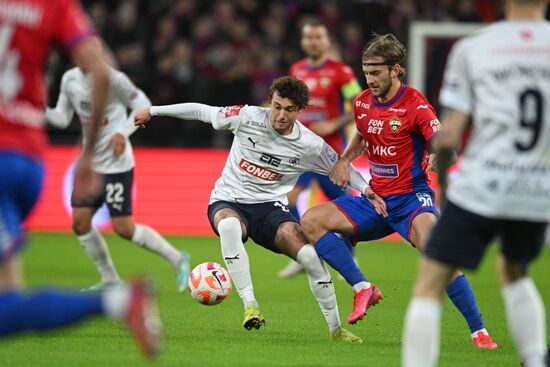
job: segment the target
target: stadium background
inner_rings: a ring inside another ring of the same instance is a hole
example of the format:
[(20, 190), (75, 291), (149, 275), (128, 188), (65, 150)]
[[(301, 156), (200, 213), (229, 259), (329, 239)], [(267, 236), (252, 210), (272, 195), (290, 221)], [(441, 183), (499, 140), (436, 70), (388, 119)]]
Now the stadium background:
[[(318, 18), (326, 24), (333, 39), (333, 54), (352, 67), (364, 89), (365, 84), (360, 65), (360, 53), (370, 34), (392, 32), (407, 45), (410, 22), (416, 21), (470, 22), (488, 22), (502, 17), (502, 7), (495, 1), (450, 0), (428, 1), (401, 0), (397, 1), (309, 1), (261, 1), (257, 0), (211, 1), (186, 0), (170, 1), (110, 0), (112, 1), (82, 1), (96, 28), (112, 51), (119, 69), (125, 72), (149, 97), (155, 105), (192, 101), (221, 106), (236, 104), (263, 104), (271, 81), (278, 76), (285, 75), (291, 64), (303, 56), (300, 47), (300, 26), (309, 18)], [(148, 129), (138, 131), (132, 135), (136, 158), (134, 197), (134, 212), (137, 220), (150, 224), (164, 232), (176, 234), (211, 235), (205, 212), (210, 190), (222, 169), (232, 138), (232, 133), (215, 131), (209, 125), (159, 117)], [(46, 188), (41, 201), (28, 223), (28, 228), (46, 231), (70, 231), (70, 209), (68, 202), (71, 186), (71, 167), (78, 154), (80, 128), (76, 118), (67, 130), (47, 129), (53, 146), (48, 150)], [(425, 85), (421, 86), (431, 103), (437, 107), (437, 94), (446, 54), (454, 39), (441, 38), (428, 41)], [(49, 105), (54, 106), (58, 95), (61, 76), (71, 65), (61, 51), (53, 52), (48, 69)], [(303, 194), (298, 204), (303, 211), (308, 205), (323, 200), (322, 194), (314, 189)], [(95, 217), (95, 225), (108, 227), (108, 214), (103, 210)], [(358, 168), (368, 174), (366, 161), (358, 161)]]

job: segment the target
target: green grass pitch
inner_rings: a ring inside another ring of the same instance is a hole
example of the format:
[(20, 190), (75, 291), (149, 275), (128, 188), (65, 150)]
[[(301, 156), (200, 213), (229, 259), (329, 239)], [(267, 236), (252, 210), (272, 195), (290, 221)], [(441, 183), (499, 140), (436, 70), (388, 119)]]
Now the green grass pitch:
[[(159, 286), (161, 311), (165, 332), (163, 353), (153, 364), (143, 359), (136, 349), (126, 330), (113, 320), (91, 319), (80, 325), (40, 335), (25, 335), (0, 341), (0, 366), (196, 366), (399, 366), (401, 331), (419, 256), (415, 250), (406, 244), (380, 243), (359, 244), (357, 251), (360, 267), (383, 292), (384, 298), (361, 322), (348, 328), (365, 340), (362, 345), (349, 345), (332, 342), (329, 338), (325, 322), (311, 293), (305, 275), (289, 280), (278, 279), (274, 274), (288, 262), (284, 256), (271, 253), (249, 242), (246, 246), (250, 256), (252, 274), (256, 295), (267, 322), (266, 328), (247, 332), (242, 326), (242, 304), (235, 290), (221, 305), (207, 307), (196, 302), (187, 294), (176, 293), (174, 274), (163, 259), (119, 238), (107, 236), (112, 256), (120, 274), (126, 278), (133, 274), (146, 273), (151, 275)], [(489, 330), (500, 346), (496, 351), (484, 351), (474, 348), (464, 321), (448, 300), (445, 306), (442, 327), (442, 346), (440, 366), (519, 366), (519, 359), (508, 333), (495, 270), (496, 247), (492, 246), (479, 272), (468, 275)], [(32, 234), (31, 244), (23, 255), (27, 286), (31, 288), (53, 284), (71, 288), (87, 287), (98, 280), (98, 273), (72, 234)], [(207, 261), (223, 262), (218, 240), (214, 238), (169, 237), (174, 245), (191, 252), (193, 265)], [(546, 303), (547, 315), (550, 307), (550, 248), (547, 247), (531, 271)], [(341, 319), (345, 321), (352, 305), (352, 291), (348, 285), (334, 277), (339, 303)]]

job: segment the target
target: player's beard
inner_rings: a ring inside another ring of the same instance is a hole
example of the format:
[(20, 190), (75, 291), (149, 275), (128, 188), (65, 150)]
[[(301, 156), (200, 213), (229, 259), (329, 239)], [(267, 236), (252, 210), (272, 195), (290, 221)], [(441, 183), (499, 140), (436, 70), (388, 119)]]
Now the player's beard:
[(373, 90), (373, 95), (378, 99), (385, 99), (393, 85), (393, 82), (390, 78), (387, 84), (378, 83), (378, 87), (379, 89), (378, 93), (375, 93)]

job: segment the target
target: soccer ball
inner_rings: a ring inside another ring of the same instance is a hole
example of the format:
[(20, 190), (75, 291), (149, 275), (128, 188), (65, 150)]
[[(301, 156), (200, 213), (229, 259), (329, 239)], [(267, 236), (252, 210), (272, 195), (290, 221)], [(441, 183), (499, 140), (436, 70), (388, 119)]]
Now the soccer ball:
[(191, 273), (189, 278), (188, 287), (192, 297), (198, 302), (205, 305), (213, 305), (218, 304), (224, 300), (229, 295), (231, 288), (231, 278), (227, 270), (217, 263), (213, 262), (206, 262), (196, 266)]

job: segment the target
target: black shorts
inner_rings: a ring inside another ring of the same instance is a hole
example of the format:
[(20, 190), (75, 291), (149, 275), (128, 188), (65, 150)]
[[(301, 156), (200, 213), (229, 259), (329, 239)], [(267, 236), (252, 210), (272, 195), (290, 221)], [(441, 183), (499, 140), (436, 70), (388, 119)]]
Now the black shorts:
[(119, 217), (132, 215), (132, 197), (131, 193), (133, 181), (133, 168), (132, 170), (125, 172), (113, 174), (104, 174), (104, 189), (96, 199), (82, 200), (75, 200), (74, 195), (74, 191), (71, 197), (71, 207), (76, 208), (82, 207), (89, 208), (98, 208), (104, 203), (106, 203), (111, 217)]
[(545, 242), (545, 235), (548, 224), (547, 222), (539, 222), (499, 219), (484, 217), (463, 209), (450, 202), (448, 202), (438, 222), (434, 228), (428, 241), (425, 251), (426, 256), (440, 262), (453, 265), (459, 268), (476, 269), (483, 257), (486, 247), (494, 240), (499, 239), (502, 254), (508, 259), (522, 264), (526, 266), (538, 256)]
[[(278, 229), (281, 223), (289, 221), (298, 223), (287, 207), (279, 201), (254, 204), (244, 204), (225, 201), (216, 201), (208, 206), (208, 216), (211, 226), (215, 233), (219, 236), (217, 229), (214, 225), (214, 217), (217, 212), (222, 209), (227, 208), (231, 209), (238, 213), (240, 217), (247, 229), (248, 236), (253, 239), (256, 243), (267, 249), (276, 253), (281, 253), (275, 243), (275, 238)], [(247, 237), (242, 239), (244, 243), (248, 239)]]

